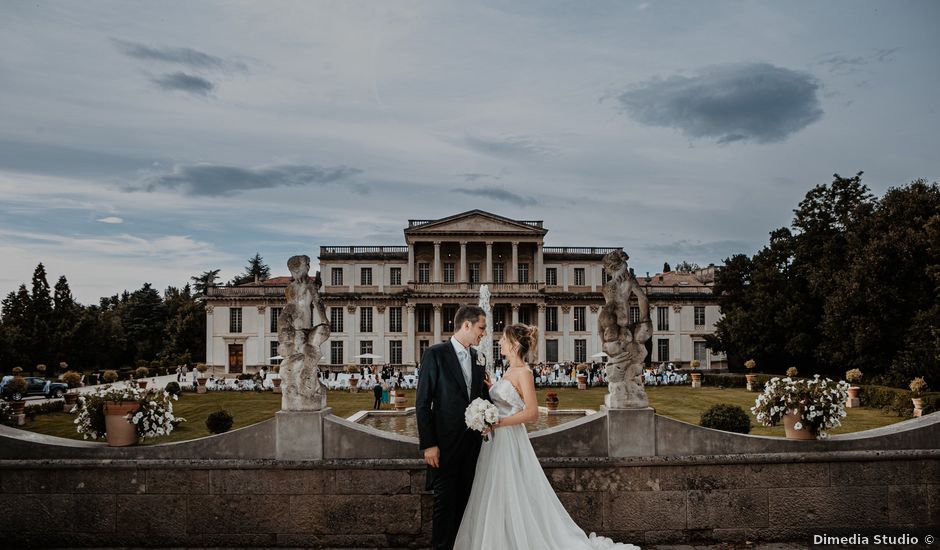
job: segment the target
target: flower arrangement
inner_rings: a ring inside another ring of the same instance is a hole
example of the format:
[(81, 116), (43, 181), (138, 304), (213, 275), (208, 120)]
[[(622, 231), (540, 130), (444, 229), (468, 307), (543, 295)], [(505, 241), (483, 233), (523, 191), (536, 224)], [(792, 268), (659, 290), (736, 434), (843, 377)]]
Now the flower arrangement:
[(81, 386), (81, 376), (78, 372), (72, 371), (66, 371), (62, 376), (62, 381), (68, 385), (69, 389), (73, 389)]
[(5, 402), (0, 401), (0, 424), (8, 425), (12, 425), (14, 417), (12, 406)]
[(798, 371), (796, 367), (789, 367), (786, 372), (787, 377), (795, 377), (798, 375)]
[(557, 392), (552, 391), (548, 391), (546, 395), (546, 402), (552, 403), (551, 402), (557, 403), (559, 400)]
[(195, 368), (200, 374), (204, 376), (208, 369), (208, 366), (204, 363), (197, 363), (195, 367)]
[(700, 360), (696, 359), (692, 359), (694, 360), (691, 360), (690, 365), (691, 369), (695, 370), (696, 369), (700, 366)]
[(753, 370), (756, 366), (756, 361), (753, 359), (748, 359), (744, 364), (745, 367), (749, 370), (753, 371)]
[(149, 391), (127, 385), (120, 388), (102, 388), (80, 397), (78, 404), (70, 411), (79, 413), (74, 421), (78, 433), (82, 434), (83, 438), (96, 440), (104, 436), (106, 431), (104, 408), (105, 403), (110, 402), (120, 403), (135, 402), (139, 404), (138, 408), (128, 414), (127, 420), (136, 425), (138, 437), (142, 439), (166, 435), (172, 432), (176, 424), (186, 421), (181, 417), (175, 417), (173, 413), (172, 400), (177, 399), (166, 392)]
[[(481, 398), (476, 398), (470, 404), (465, 411), (465, 422), (468, 427), (474, 430), (482, 432), (485, 429), (494, 425), (499, 420), (498, 410), (494, 404)], [(484, 441), (488, 440), (487, 436), (483, 435)]]
[(23, 371), (22, 367), (17, 366), (12, 369), (12, 375), (15, 376), (21, 376), (23, 372)]
[(909, 385), (911, 391), (914, 398), (919, 398), (925, 393), (929, 390), (929, 389), (923, 377), (915, 377)]
[(39, 376), (44, 376), (47, 369), (47, 365), (41, 363), (36, 365), (36, 370), (39, 374)]
[(774, 377), (767, 383), (763, 392), (757, 398), (751, 410), (759, 423), (765, 426), (774, 426), (781, 422), (786, 413), (799, 414), (799, 420), (793, 427), (798, 430), (806, 429), (820, 437), (827, 437), (827, 431), (841, 425), (841, 419), (846, 416), (845, 406), (848, 396), (848, 384), (843, 381), (836, 382), (816, 375), (812, 380)]
[(105, 370), (102, 375), (102, 379), (107, 383), (111, 384), (117, 381), (119, 377), (117, 371), (113, 370)]
[(135, 379), (140, 380), (145, 378), (149, 376), (150, 370), (146, 367), (142, 366), (135, 369), (134, 374)]
[(862, 378), (863, 374), (859, 369), (855, 368), (850, 370), (846, 372), (845, 377), (846, 381), (850, 383), (856, 384), (860, 382)]

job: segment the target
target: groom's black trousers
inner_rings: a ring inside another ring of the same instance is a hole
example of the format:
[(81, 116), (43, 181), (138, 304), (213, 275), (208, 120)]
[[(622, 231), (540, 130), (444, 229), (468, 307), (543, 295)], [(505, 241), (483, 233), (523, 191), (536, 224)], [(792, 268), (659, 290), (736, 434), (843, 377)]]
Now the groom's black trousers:
[(442, 449), (441, 467), (436, 469), (429, 468), (430, 484), (434, 497), (434, 510), (432, 522), (432, 549), (437, 550), (451, 550), (454, 545), (460, 523), (471, 493), (477, 461), (481, 444), (481, 435), (477, 432), (468, 430), (459, 440), (457, 445), (445, 453)]

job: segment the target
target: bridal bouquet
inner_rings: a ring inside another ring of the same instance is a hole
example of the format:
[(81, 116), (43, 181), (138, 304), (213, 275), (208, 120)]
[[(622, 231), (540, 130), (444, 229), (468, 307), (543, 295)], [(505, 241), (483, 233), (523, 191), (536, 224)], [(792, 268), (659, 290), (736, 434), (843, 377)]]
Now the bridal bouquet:
[[(476, 398), (467, 408), (465, 412), (465, 421), (467, 426), (472, 429), (481, 432), (488, 427), (492, 427), (498, 420), (498, 410), (494, 404), (481, 398)], [(489, 439), (485, 434), (483, 438), (485, 441)]]

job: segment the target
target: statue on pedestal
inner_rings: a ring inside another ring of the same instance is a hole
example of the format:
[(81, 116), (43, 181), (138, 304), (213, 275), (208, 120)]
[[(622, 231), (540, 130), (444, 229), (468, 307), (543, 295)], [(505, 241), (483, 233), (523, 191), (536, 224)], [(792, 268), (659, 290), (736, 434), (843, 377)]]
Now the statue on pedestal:
[[(605, 304), (598, 318), (598, 326), (604, 352), (610, 357), (606, 366), (609, 392), (605, 399), (608, 408), (643, 408), (649, 405), (643, 382), (643, 370), (647, 354), (646, 345), (652, 334), (652, 324), (650, 320), (648, 298), (628, 268), (628, 255), (622, 251), (616, 250), (605, 255), (603, 262), (606, 271), (612, 278), (602, 286)], [(630, 299), (635, 295), (639, 308), (639, 319), (634, 324), (630, 318)]]
[[(326, 407), (328, 389), (320, 382), (318, 364), (321, 357), (320, 346), (330, 338), (330, 327), (327, 321), (325, 306), (319, 294), (322, 283), (318, 275), (312, 282), (309, 276), (310, 259), (307, 255), (290, 257), (287, 264), (292, 277), (286, 291), (286, 304), (278, 319), (278, 354), (284, 358), (280, 366), (282, 397), (282, 411), (316, 411)], [(315, 307), (322, 322), (312, 327), (312, 307)]]

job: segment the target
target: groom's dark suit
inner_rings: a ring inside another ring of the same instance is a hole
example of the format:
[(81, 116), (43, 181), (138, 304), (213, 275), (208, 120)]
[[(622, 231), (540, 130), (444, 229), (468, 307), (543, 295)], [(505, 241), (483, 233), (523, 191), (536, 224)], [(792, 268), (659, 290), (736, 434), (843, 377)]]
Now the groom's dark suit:
[(482, 441), (480, 433), (469, 429), (465, 422), (464, 413), (470, 402), (479, 397), (489, 400), (488, 390), (484, 382), (484, 367), (477, 364), (477, 353), (470, 348), (471, 384), (469, 399), (465, 378), (453, 344), (450, 340), (427, 348), (422, 358), (415, 404), (419, 436), (420, 450), (436, 446), (440, 448), (440, 468), (427, 467), (427, 489), (434, 492), (434, 508), (432, 528), (432, 549), (449, 549), (453, 547), (461, 519), (469, 498)]

